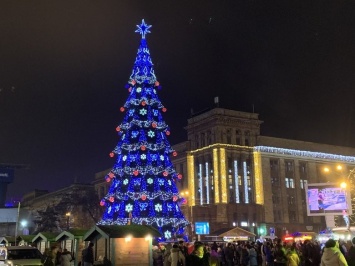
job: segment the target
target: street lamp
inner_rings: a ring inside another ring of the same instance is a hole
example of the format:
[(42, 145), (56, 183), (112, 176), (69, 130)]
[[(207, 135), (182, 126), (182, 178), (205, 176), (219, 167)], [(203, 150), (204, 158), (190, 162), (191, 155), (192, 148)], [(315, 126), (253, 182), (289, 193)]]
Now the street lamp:
[(68, 212), (65, 214), (67, 218), (67, 230), (69, 230), (70, 226), (69, 221), (70, 223), (70, 217), (71, 213), (69, 212)]

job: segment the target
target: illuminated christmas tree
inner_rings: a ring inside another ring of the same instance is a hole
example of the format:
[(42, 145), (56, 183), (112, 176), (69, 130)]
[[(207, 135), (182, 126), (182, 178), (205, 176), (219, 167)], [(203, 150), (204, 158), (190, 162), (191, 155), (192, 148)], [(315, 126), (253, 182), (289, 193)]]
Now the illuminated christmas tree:
[(112, 169), (106, 176), (106, 182), (112, 182), (108, 193), (99, 203), (106, 208), (102, 219), (98, 224), (105, 225), (125, 225), (130, 224), (151, 225), (159, 230), (166, 240), (177, 234), (181, 234), (188, 223), (180, 209), (180, 205), (184, 199), (180, 197), (176, 184), (183, 176), (176, 172), (170, 159), (171, 155), (176, 157), (177, 153), (172, 148), (167, 138), (171, 133), (162, 116), (167, 110), (158, 98), (157, 92), (161, 87), (154, 74), (153, 65), (145, 37), (151, 27), (143, 19), (136, 32), (141, 34), (141, 40), (132, 73), (126, 86), (129, 93), (128, 98), (120, 111), (125, 113), (123, 121), (116, 129), (120, 139), (114, 150), (110, 154), (111, 158), (116, 156), (116, 161)]

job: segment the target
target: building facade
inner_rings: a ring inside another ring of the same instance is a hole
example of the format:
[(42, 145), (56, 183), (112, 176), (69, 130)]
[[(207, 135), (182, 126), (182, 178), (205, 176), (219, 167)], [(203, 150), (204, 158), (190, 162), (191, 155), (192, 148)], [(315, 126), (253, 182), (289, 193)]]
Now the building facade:
[[(269, 137), (260, 135), (260, 127), (262, 123), (258, 118), (258, 114), (241, 112), (219, 108), (215, 108), (190, 118), (186, 127), (188, 140), (173, 147), (180, 154), (172, 160), (177, 171), (183, 174), (184, 178), (179, 185), (180, 190), (187, 201), (185, 212), (193, 226), (195, 222), (209, 222), (211, 232), (236, 226), (244, 228), (258, 235), (268, 235), (272, 231), (278, 237), (296, 232), (318, 232), (326, 228), (325, 217), (311, 217), (307, 215), (306, 184), (311, 183), (341, 182), (343, 177), (335, 169), (336, 165), (341, 165), (345, 174), (355, 167), (355, 149), (316, 143)], [(324, 168), (334, 169), (333, 173), (325, 173)], [(342, 224), (342, 219), (338, 218), (338, 223)]]

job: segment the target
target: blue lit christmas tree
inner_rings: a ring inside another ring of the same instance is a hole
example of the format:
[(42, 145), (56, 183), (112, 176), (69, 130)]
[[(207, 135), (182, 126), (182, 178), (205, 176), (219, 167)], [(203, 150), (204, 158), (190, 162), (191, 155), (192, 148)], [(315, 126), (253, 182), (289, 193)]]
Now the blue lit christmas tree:
[(188, 223), (180, 209), (180, 205), (184, 199), (180, 197), (175, 183), (183, 177), (176, 172), (170, 159), (171, 155), (176, 156), (176, 152), (172, 148), (167, 138), (171, 133), (161, 114), (167, 110), (158, 98), (157, 90), (162, 88), (154, 75), (153, 65), (145, 37), (151, 27), (143, 19), (136, 32), (140, 33), (142, 37), (132, 73), (126, 86), (129, 92), (129, 96), (124, 105), (120, 110), (125, 113), (123, 121), (116, 129), (120, 139), (114, 150), (110, 154), (111, 158), (116, 156), (116, 162), (111, 170), (106, 176), (106, 182), (112, 182), (108, 193), (99, 203), (106, 208), (102, 219), (98, 224), (105, 225), (124, 225), (131, 224), (150, 225), (158, 229), (165, 239), (170, 239), (176, 234), (181, 234)]

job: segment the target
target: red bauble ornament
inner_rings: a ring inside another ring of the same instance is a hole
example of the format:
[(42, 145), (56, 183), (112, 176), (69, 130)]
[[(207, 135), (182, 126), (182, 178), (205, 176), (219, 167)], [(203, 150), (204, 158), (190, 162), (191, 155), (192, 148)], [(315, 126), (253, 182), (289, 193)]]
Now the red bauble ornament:
[(138, 170), (134, 170), (133, 173), (136, 177), (139, 173), (139, 171)]
[(108, 175), (111, 179), (114, 178), (115, 174), (114, 176), (114, 173), (110, 172)]
[(156, 128), (157, 127), (157, 123), (155, 122), (153, 122), (152, 125), (153, 128)]
[(146, 148), (143, 144), (141, 147), (142, 152), (143, 151), (147, 150), (146, 149)]
[(147, 197), (144, 193), (141, 197), (142, 200), (146, 200)]
[(100, 206), (104, 206), (105, 204), (105, 202), (104, 201), (100, 201)]
[(159, 81), (156, 81), (155, 84), (155, 86), (159, 86), (160, 85)]
[(124, 106), (123, 108), (122, 106), (120, 109), (121, 112), (124, 112), (125, 110)]
[(178, 174), (178, 179), (182, 179), (183, 175), (182, 177), (182, 174)]
[(112, 202), (114, 202), (114, 197), (110, 196), (112, 197), (109, 197), (109, 201)]
[(174, 202), (177, 201), (178, 197), (177, 196), (173, 196), (173, 200)]
[(168, 111), (167, 110), (167, 108), (163, 107), (162, 110), (164, 112)]
[(168, 176), (168, 172), (164, 171), (163, 174), (165, 177)]
[(128, 92), (131, 92), (132, 90), (132, 88), (130, 86), (128, 89)]
[(105, 180), (106, 180), (107, 183), (111, 181), (111, 179), (108, 175)]
[(170, 131), (166, 131), (166, 133), (165, 131), (166, 135), (170, 136), (168, 135), (170, 135)]
[(146, 104), (145, 100), (144, 102), (143, 100), (141, 103), (142, 106), (145, 106)]
[(136, 81), (135, 80), (131, 80), (131, 84), (134, 85), (136, 84)]
[(121, 130), (119, 126), (117, 126), (116, 129), (117, 133), (118, 132)]
[(111, 158), (114, 157), (114, 153), (112, 152), (110, 153), (109, 154), (109, 155)]
[(177, 156), (177, 152), (175, 150), (173, 153), (173, 156)]

